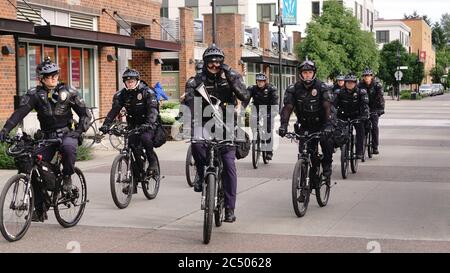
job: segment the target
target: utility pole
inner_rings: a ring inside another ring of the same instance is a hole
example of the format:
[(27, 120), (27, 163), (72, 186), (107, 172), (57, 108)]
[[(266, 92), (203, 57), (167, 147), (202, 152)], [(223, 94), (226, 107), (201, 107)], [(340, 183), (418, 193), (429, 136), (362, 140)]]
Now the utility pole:
[(215, 44), (216, 44), (216, 7), (215, 0), (212, 0), (211, 4), (212, 8), (212, 43)]
[(278, 85), (279, 91), (279, 109), (283, 108), (282, 107), (282, 99), (283, 101), (282, 94), (282, 49), (281, 40), (282, 42), (281, 35), (281, 28), (283, 24), (282, 19), (282, 11), (281, 0), (278, 0), (278, 13), (276, 17), (276, 21), (275, 21), (274, 25), (278, 26), (278, 44), (279, 64), (279, 87)]

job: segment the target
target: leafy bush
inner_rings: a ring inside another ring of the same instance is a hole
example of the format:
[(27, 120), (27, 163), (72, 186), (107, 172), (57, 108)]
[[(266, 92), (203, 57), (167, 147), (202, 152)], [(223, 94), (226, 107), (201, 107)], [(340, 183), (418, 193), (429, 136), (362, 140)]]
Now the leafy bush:
[(176, 120), (174, 119), (176, 118), (171, 115), (167, 113), (160, 113), (161, 120), (162, 124), (167, 125), (172, 125), (174, 124)]
[(6, 152), (9, 146), (5, 143), (0, 143), (0, 169), (15, 169), (14, 159), (6, 154)]
[(178, 102), (165, 102), (161, 107), (162, 110), (167, 109), (175, 109), (179, 108), (180, 103)]
[(78, 145), (77, 152), (77, 156), (76, 161), (85, 161), (93, 159), (92, 149), (94, 148), (90, 147), (87, 147), (83, 145), (79, 146)]

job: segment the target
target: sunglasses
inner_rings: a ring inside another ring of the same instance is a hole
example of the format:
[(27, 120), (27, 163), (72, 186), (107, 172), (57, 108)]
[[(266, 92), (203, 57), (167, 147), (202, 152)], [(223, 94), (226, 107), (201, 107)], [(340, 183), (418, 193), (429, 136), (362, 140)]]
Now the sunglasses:
[(211, 62), (207, 64), (208, 68), (212, 68), (210, 69), (214, 68), (219, 69), (221, 66), (220, 62)]
[(49, 78), (54, 79), (55, 79), (59, 77), (59, 73), (56, 74), (44, 76), (44, 79), (51, 79)]

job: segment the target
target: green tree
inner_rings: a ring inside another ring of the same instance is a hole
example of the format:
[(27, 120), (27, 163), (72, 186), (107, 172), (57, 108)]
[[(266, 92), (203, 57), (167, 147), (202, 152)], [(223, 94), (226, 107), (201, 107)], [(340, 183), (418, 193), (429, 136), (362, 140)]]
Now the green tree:
[(306, 32), (308, 36), (297, 47), (298, 56), (302, 59), (308, 58), (315, 61), (318, 67), (318, 77), (322, 79), (329, 78), (333, 78), (340, 72), (346, 73), (352, 71), (359, 73), (366, 67), (370, 67), (377, 72), (378, 68), (378, 61), (379, 55), (375, 41), (372, 33), (366, 32), (361, 30), (359, 21), (353, 16), (352, 12), (345, 8), (336, 0), (325, 2), (322, 15), (317, 17), (311, 22), (307, 26)]
[(432, 43), (436, 48), (437, 50), (441, 50), (445, 48), (447, 45), (447, 38), (442, 27), (441, 26), (437, 21), (433, 26), (432, 29)]
[(429, 73), (429, 74), (432, 78), (432, 83), (441, 83), (441, 79), (442, 77), (445, 73), (445, 71), (443, 67), (439, 65), (437, 65), (431, 69)]
[[(395, 85), (397, 82), (395, 78), (395, 73), (397, 69), (398, 63), (400, 66), (409, 65), (410, 59), (409, 55), (405, 49), (399, 41), (397, 40), (392, 42), (385, 44), (382, 49), (380, 53), (380, 70), (378, 76), (386, 85), (391, 86)], [(412, 80), (412, 76), (411, 71), (406, 71), (406, 74), (404, 71), (404, 76), (402, 79), (402, 83), (410, 83)], [(397, 50), (400, 55), (399, 60), (397, 57)]]
[(444, 13), (441, 18), (441, 22), (440, 22), (445, 35), (446, 35), (447, 41), (450, 42), (450, 14), (448, 13)]

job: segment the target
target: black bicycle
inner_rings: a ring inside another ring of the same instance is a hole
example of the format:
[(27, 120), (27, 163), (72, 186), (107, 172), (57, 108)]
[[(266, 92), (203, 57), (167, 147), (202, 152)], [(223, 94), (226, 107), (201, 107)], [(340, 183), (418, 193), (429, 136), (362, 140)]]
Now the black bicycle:
[(185, 163), (185, 168), (186, 180), (189, 186), (192, 187), (194, 186), (194, 182), (197, 177), (197, 172), (194, 158), (192, 154), (192, 145), (189, 145), (189, 147), (187, 151)]
[[(72, 177), (72, 188), (69, 192), (63, 191), (62, 158), (61, 152), (57, 153), (53, 162), (43, 162), (40, 152), (51, 145), (61, 145), (61, 139), (35, 140), (25, 134), (21, 137), (9, 138), (6, 141), (10, 146), (7, 151), (8, 155), (14, 158), (18, 173), (10, 178), (6, 183), (0, 196), (0, 230), (5, 239), (11, 242), (19, 240), (24, 236), (31, 224), (36, 190), (40, 190), (43, 196), (45, 211), (53, 207), (55, 216), (59, 224), (66, 228), (75, 226), (80, 220), (83, 214), (87, 201), (87, 191), (85, 178), (82, 172), (79, 168), (75, 167), (75, 173)], [(39, 184), (39, 189), (34, 189), (31, 181), (35, 182)]]
[(204, 179), (202, 182), (203, 188), (201, 200), (201, 209), (204, 210), (203, 239), (203, 244), (209, 244), (211, 237), (213, 216), (216, 227), (220, 227), (222, 224), (224, 216), (224, 194), (222, 176), (223, 165), (220, 154), (220, 150), (228, 146), (236, 146), (233, 141), (227, 140), (218, 141), (216, 140), (192, 140), (191, 143), (201, 143), (207, 146), (207, 160), (208, 164), (205, 168), (204, 175)]
[(155, 199), (158, 193), (161, 179), (159, 161), (156, 153), (154, 151), (154, 157), (157, 162), (157, 170), (150, 174), (147, 174), (147, 168), (149, 164), (145, 151), (142, 145), (135, 146), (129, 144), (129, 136), (143, 133), (143, 128), (139, 127), (134, 129), (123, 128), (123, 129), (119, 131), (113, 128), (108, 133), (122, 136), (124, 140), (124, 146), (119, 155), (116, 156), (111, 167), (110, 178), (110, 187), (113, 200), (116, 206), (121, 209), (126, 208), (129, 204), (133, 194), (137, 193), (138, 184), (140, 183), (145, 197), (150, 200)]
[[(298, 217), (303, 217), (306, 213), (312, 191), (315, 190), (316, 199), (320, 207), (326, 206), (328, 202), (330, 194), (331, 182), (323, 177), (321, 166), (323, 155), (318, 152), (318, 144), (312, 151), (308, 147), (308, 143), (314, 140), (319, 140), (323, 134), (322, 132), (310, 133), (306, 131), (303, 135), (301, 135), (294, 133), (287, 133), (286, 138), (296, 141), (302, 140), (303, 144), (299, 149), (298, 160), (296, 163), (293, 174), (292, 185), (292, 200), (295, 213)], [(316, 172), (311, 172), (314, 166)]]
[(262, 153), (262, 156), (264, 164), (268, 164), (269, 162), (266, 157), (267, 157), (267, 151), (261, 149), (261, 145), (267, 146), (266, 145), (267, 141), (263, 139), (261, 139), (261, 135), (266, 135), (264, 128), (261, 123), (259, 118), (258, 120), (257, 127), (252, 142), (252, 160), (253, 168), (256, 169), (258, 168), (258, 164)]
[[(91, 147), (95, 144), (102, 144), (103, 139), (106, 138), (104, 134), (100, 132), (97, 123), (104, 121), (105, 117), (95, 118), (94, 109), (97, 109), (97, 107), (88, 107), (89, 111), (91, 112), (92, 118), (89, 124), (88, 129), (84, 134), (82, 146)], [(119, 151), (123, 148), (123, 142), (124, 144), (123, 136), (118, 136), (113, 134), (109, 134), (109, 139), (111, 146), (115, 149)], [(125, 111), (121, 111), (121, 112), (109, 128), (112, 129), (117, 128), (119, 131), (126, 127), (126, 122), (122, 121), (122, 119), (125, 115)]]
[(353, 129), (354, 125), (362, 122), (366, 119), (355, 119), (351, 120), (349, 119), (343, 122), (347, 122), (346, 128), (348, 131), (348, 139), (341, 147), (341, 173), (344, 180), (348, 177), (349, 166), (351, 167), (352, 173), (356, 173), (358, 169), (358, 161), (356, 151), (356, 136)]
[[(364, 156), (362, 162), (365, 162), (365, 153), (367, 150), (367, 154), (368, 158), (372, 158), (373, 156), (373, 135), (372, 133), (373, 125), (371, 121), (371, 119), (368, 119), (365, 124), (365, 129)], [(371, 117), (376, 115), (377, 117), (378, 113), (374, 112), (373, 112), (369, 114)]]

